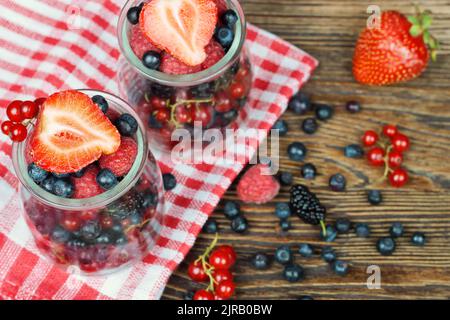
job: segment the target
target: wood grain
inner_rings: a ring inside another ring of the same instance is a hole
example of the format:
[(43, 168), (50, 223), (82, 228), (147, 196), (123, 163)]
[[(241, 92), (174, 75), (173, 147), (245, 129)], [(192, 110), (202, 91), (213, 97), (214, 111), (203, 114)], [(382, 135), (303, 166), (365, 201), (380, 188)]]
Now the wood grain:
[[(319, 258), (307, 259), (296, 256), (296, 261), (306, 269), (306, 279), (296, 284), (290, 284), (282, 280), (281, 267), (275, 264), (267, 271), (256, 271), (250, 266), (249, 259), (257, 250), (271, 255), (280, 244), (291, 244), (295, 250), (299, 243), (306, 242), (321, 246), (316, 228), (303, 224), (297, 217), (292, 217), (293, 230), (282, 234), (278, 229), (274, 210), (275, 202), (288, 201), (288, 188), (284, 188), (274, 202), (261, 206), (241, 206), (251, 226), (246, 235), (237, 235), (231, 232), (220, 206), (213, 215), (219, 223), (223, 243), (230, 243), (236, 248), (239, 258), (235, 271), (238, 286), (237, 299), (294, 299), (303, 295), (310, 295), (317, 299), (450, 299), (450, 22), (450, 1), (432, 0), (422, 2), (434, 12), (434, 33), (443, 45), (438, 62), (430, 65), (427, 71), (418, 79), (408, 83), (382, 88), (361, 86), (352, 79), (351, 60), (355, 41), (367, 18), (366, 7), (374, 2), (355, 0), (334, 1), (330, 0), (315, 1), (297, 0), (248, 0), (242, 2), (249, 21), (276, 34), (297, 45), (317, 58), (322, 63), (304, 90), (312, 95), (314, 101), (336, 105), (336, 115), (332, 120), (322, 124), (317, 134), (308, 137), (299, 129), (303, 118), (288, 112), (282, 117), (289, 123), (290, 134), (281, 141), (281, 169), (295, 173), (295, 182), (308, 184), (328, 208), (330, 223), (338, 217), (348, 217), (355, 222), (367, 222), (373, 230), (370, 239), (361, 239), (352, 234), (341, 236), (332, 244), (341, 259), (351, 262), (351, 273), (346, 277), (339, 277), (330, 272), (329, 267)], [(382, 173), (378, 170), (368, 166), (364, 160), (348, 159), (343, 156), (342, 148), (351, 143), (356, 143), (365, 129), (378, 129), (384, 123), (395, 123), (412, 139), (412, 147), (404, 162), (412, 177), (407, 187), (396, 190), (383, 183), (373, 183)], [(197, 288), (186, 276), (187, 263), (200, 254), (212, 239), (211, 235), (201, 234), (194, 248), (172, 277), (163, 295), (164, 299), (181, 299), (185, 290)], [(306, 183), (299, 175), (301, 163), (292, 162), (286, 156), (287, 145), (294, 141), (303, 141), (310, 151), (306, 161), (316, 164), (319, 172), (317, 179)], [(388, 234), (389, 226), (396, 220), (406, 225), (406, 236), (398, 241), (398, 248), (392, 257), (382, 257), (376, 252), (375, 245), (377, 239)], [(366, 267), (373, 264), (380, 265), (382, 274), (382, 286), (380, 290), (369, 290), (366, 286)], [(327, 184), (330, 174), (341, 172), (347, 177), (348, 187), (346, 193), (334, 193), (328, 189)], [(393, 9), (412, 14), (410, 0), (404, 1), (377, 1), (383, 10)], [(368, 206), (365, 193), (371, 188), (381, 189), (385, 200), (381, 206)], [(409, 238), (414, 231), (425, 232), (429, 241), (424, 249), (410, 245)], [(362, 102), (364, 111), (355, 115), (347, 114), (342, 105), (351, 98)], [(233, 185), (226, 194), (225, 199), (237, 199)]]

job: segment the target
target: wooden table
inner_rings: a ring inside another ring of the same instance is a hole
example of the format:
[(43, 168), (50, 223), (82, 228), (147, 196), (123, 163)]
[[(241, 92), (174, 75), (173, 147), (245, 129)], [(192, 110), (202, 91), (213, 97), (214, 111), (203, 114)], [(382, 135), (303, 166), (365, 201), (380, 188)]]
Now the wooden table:
[[(304, 90), (312, 95), (314, 101), (332, 104), (338, 108), (335, 117), (329, 122), (322, 124), (317, 134), (308, 137), (299, 129), (302, 118), (288, 111), (283, 117), (289, 124), (291, 133), (281, 141), (281, 169), (294, 172), (296, 183), (307, 183), (329, 209), (329, 219), (332, 223), (337, 217), (347, 217), (356, 222), (366, 222), (371, 226), (372, 236), (368, 239), (357, 238), (354, 234), (339, 236), (333, 245), (341, 259), (351, 262), (351, 272), (346, 278), (333, 275), (326, 263), (319, 258), (305, 259), (296, 254), (296, 261), (305, 268), (306, 280), (292, 285), (282, 279), (282, 268), (275, 263), (268, 271), (255, 271), (248, 261), (257, 250), (271, 255), (280, 244), (290, 244), (297, 249), (297, 244), (305, 242), (320, 246), (317, 228), (306, 225), (296, 217), (292, 217), (293, 229), (285, 234), (277, 230), (278, 220), (274, 214), (275, 202), (288, 201), (289, 195), (288, 188), (284, 188), (274, 202), (260, 206), (242, 205), (243, 210), (250, 223), (249, 233), (242, 235), (232, 233), (219, 205), (213, 216), (219, 223), (222, 243), (233, 244), (239, 256), (235, 272), (238, 299), (294, 299), (303, 295), (310, 295), (317, 299), (414, 299), (431, 298), (450, 299), (450, 2), (446, 0), (428, 0), (425, 5), (434, 12), (434, 34), (441, 40), (442, 50), (438, 62), (430, 65), (425, 74), (415, 81), (389, 87), (366, 87), (354, 82), (351, 71), (353, 48), (358, 34), (367, 19), (366, 8), (372, 2), (357, 0), (327, 0), (317, 1), (295, 0), (242, 0), (249, 21), (276, 34), (297, 45), (317, 58), (322, 63)], [(412, 139), (412, 148), (404, 161), (412, 177), (407, 187), (397, 190), (384, 183), (372, 184), (381, 174), (381, 170), (369, 166), (365, 160), (354, 160), (343, 157), (342, 147), (357, 142), (365, 129), (378, 129), (385, 123), (394, 123)], [(187, 289), (197, 288), (187, 277), (187, 264), (202, 252), (212, 239), (211, 235), (201, 234), (194, 248), (172, 277), (164, 293), (165, 299), (179, 299)], [(310, 152), (306, 160), (317, 165), (319, 176), (312, 182), (306, 182), (299, 176), (300, 164), (289, 160), (285, 152), (287, 144), (296, 141), (304, 141)], [(389, 227), (395, 220), (405, 224), (407, 235), (397, 242), (398, 248), (392, 257), (383, 257), (374, 249), (377, 239), (388, 234)], [(328, 187), (329, 176), (337, 171), (347, 176), (348, 186), (346, 193), (331, 192)], [(366, 286), (367, 277), (366, 268), (373, 264), (381, 267), (381, 290), (369, 290)], [(383, 9), (396, 9), (406, 13), (412, 13), (409, 0), (376, 2)], [(365, 193), (371, 188), (381, 189), (385, 200), (381, 206), (369, 206)], [(413, 247), (408, 240), (414, 231), (424, 231), (429, 241), (424, 248)], [(362, 102), (364, 111), (356, 115), (347, 114), (342, 105), (351, 98)], [(226, 193), (225, 199), (236, 199), (235, 186)]]

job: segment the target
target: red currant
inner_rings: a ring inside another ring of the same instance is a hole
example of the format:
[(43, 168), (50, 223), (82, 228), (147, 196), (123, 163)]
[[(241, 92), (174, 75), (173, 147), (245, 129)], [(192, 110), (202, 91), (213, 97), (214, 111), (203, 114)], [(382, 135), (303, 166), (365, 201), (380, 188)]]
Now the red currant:
[(396, 169), (390, 173), (389, 178), (391, 185), (398, 188), (404, 186), (407, 182), (409, 177), (407, 171), (401, 168)]
[(166, 100), (160, 98), (155, 96), (154, 96), (150, 99), (150, 103), (155, 109), (164, 108), (168, 105), (167, 104)]
[(81, 224), (81, 220), (79, 219), (78, 215), (74, 214), (65, 214), (61, 222), (61, 225), (67, 230), (72, 232), (76, 231), (80, 228)]
[(404, 134), (397, 133), (392, 139), (391, 141), (394, 149), (395, 150), (399, 152), (403, 152), (409, 149), (410, 145), (410, 142), (407, 136), (403, 135)]
[(187, 107), (183, 106), (181, 106), (177, 108), (176, 113), (176, 119), (178, 123), (183, 124), (192, 122), (192, 120), (190, 112), (189, 112)]
[(42, 105), (43, 105), (46, 100), (46, 98), (42, 97), (40, 98), (38, 98), (34, 100), (35, 105), (39, 108), (37, 109), (40, 109)]
[(250, 73), (248, 68), (240, 68), (236, 76), (236, 79), (240, 80), (244, 80), (249, 74)]
[(11, 127), (12, 127), (14, 123), (11, 121), (7, 120), (3, 122), (2, 122), (1, 126), (1, 130), (5, 135), (9, 135), (11, 131)]
[(230, 111), (233, 107), (233, 106), (229, 97), (226, 92), (221, 92), (217, 94), (215, 99), (216, 101), (215, 106), (215, 110), (218, 112), (224, 113)]
[(365, 146), (370, 147), (368, 146), (373, 146), (378, 140), (378, 135), (375, 131), (369, 130), (368, 132), (367, 130), (363, 136), (362, 141)]
[(227, 280), (233, 281), (233, 277), (232, 273), (228, 270), (214, 270), (212, 274), (214, 279), (217, 284)]
[(35, 103), (31, 101), (26, 101), (22, 103), (20, 109), (21, 114), (24, 119), (30, 119), (34, 118), (37, 114), (39, 110)]
[(21, 122), (23, 121), (23, 117), (21, 113), (21, 107), (22, 101), (16, 100), (14, 101), (12, 101), (8, 106), (6, 112), (9, 119), (14, 122)]
[(112, 218), (108, 216), (102, 216), (100, 219), (100, 223), (102, 228), (104, 229), (108, 229), (112, 227), (114, 224), (114, 222)]
[(214, 300), (214, 296), (211, 292), (204, 290), (198, 290), (194, 295), (193, 300)]
[(10, 128), (10, 134), (12, 141), (17, 142), (21, 142), (25, 140), (27, 136), (27, 129), (23, 124), (19, 123), (14, 123)]
[(170, 113), (168, 109), (159, 108), (161, 109), (156, 109), (154, 112), (154, 116), (156, 120), (163, 123), (169, 120), (170, 118)]
[(188, 274), (190, 278), (194, 281), (199, 282), (204, 282), (208, 280), (208, 276), (205, 271), (200, 261), (196, 261), (198, 262), (193, 262), (189, 265), (188, 270)]
[(217, 247), (217, 250), (220, 250), (228, 252), (232, 261), (232, 266), (236, 262), (237, 256), (235, 251), (232, 246), (228, 245), (222, 245)]
[(396, 126), (394, 125), (388, 125), (390, 124), (383, 126), (383, 134), (387, 137), (391, 138), (397, 134), (398, 132), (398, 130)]
[(241, 99), (244, 97), (245, 93), (245, 87), (242, 83), (238, 82), (234, 83), (230, 86), (230, 92), (231, 96), (235, 99)]
[(385, 152), (382, 148), (376, 147), (372, 149), (367, 153), (367, 158), (370, 164), (374, 165), (375, 166), (380, 166), (384, 164), (384, 160)]
[(217, 296), (224, 299), (230, 299), (233, 294), (235, 290), (235, 285), (232, 281), (228, 280), (226, 281), (224, 281), (218, 284), (215, 291)]
[(217, 270), (227, 270), (234, 264), (230, 255), (227, 251), (215, 249), (211, 254), (209, 258), (209, 263)]
[(80, 219), (86, 221), (93, 220), (97, 219), (98, 215), (97, 211), (93, 210), (88, 210), (90, 211), (84, 211), (80, 213)]
[(212, 118), (212, 112), (211, 114), (212, 108), (208, 105), (202, 105), (204, 104), (197, 106), (193, 107), (193, 121), (197, 121), (202, 123), (200, 124), (205, 127), (209, 124)]
[(397, 168), (398, 167), (402, 164), (403, 160), (402, 152), (401, 154), (400, 152), (393, 150), (395, 151), (391, 151), (388, 155), (388, 161), (389, 167), (393, 168)]

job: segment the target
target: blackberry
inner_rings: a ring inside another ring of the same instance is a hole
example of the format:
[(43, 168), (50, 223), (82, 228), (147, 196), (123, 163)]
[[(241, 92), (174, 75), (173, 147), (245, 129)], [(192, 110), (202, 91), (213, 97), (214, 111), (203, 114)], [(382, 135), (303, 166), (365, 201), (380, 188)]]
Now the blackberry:
[(108, 206), (107, 211), (110, 216), (117, 219), (122, 220), (127, 218), (135, 213), (142, 214), (146, 200), (142, 195), (142, 194), (135, 191), (130, 191), (125, 195), (120, 198)]
[(305, 223), (315, 225), (321, 225), (324, 233), (325, 233), (325, 225), (326, 209), (321, 204), (319, 200), (314, 193), (310, 192), (306, 186), (302, 185), (296, 185), (291, 188), (291, 195), (290, 200), (291, 208), (292, 212), (298, 215)]

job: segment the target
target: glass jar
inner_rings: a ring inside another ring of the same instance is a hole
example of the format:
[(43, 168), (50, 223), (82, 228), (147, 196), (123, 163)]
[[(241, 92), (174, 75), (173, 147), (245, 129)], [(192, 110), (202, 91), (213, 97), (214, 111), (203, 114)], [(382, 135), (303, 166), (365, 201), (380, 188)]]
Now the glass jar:
[[(24, 217), (34, 237), (38, 247), (44, 255), (60, 266), (66, 268), (70, 266), (79, 270), (81, 274), (105, 274), (131, 264), (146, 255), (152, 248), (161, 225), (163, 205), (163, 191), (162, 176), (155, 159), (148, 149), (146, 130), (134, 111), (125, 101), (108, 93), (91, 90), (79, 90), (91, 97), (95, 95), (102, 95), (109, 103), (109, 113), (114, 114), (129, 113), (138, 120), (139, 128), (134, 138), (138, 147), (137, 157), (130, 171), (114, 188), (94, 197), (83, 199), (70, 199), (59, 197), (48, 192), (34, 182), (27, 173), (29, 161), (27, 155), (28, 138), (24, 142), (13, 144), (13, 162), (15, 171), (21, 183), (19, 190)], [(32, 135), (33, 125), (30, 123), (28, 137)]]
[(124, 6), (120, 15), (118, 26), (118, 35), (122, 56), (119, 62), (118, 80), (121, 96), (125, 99), (134, 107), (144, 123), (151, 129), (152, 133), (150, 137), (160, 143), (170, 144), (171, 133), (175, 129), (184, 128), (192, 131), (194, 124), (202, 129), (217, 128), (224, 128), (235, 120), (246, 101), (252, 85), (252, 77), (251, 66), (244, 46), (246, 35), (246, 24), (243, 10), (237, 0), (229, 0), (230, 9), (234, 9), (239, 18), (234, 28), (234, 40), (231, 46), (220, 61), (208, 69), (196, 73), (183, 75), (173, 75), (146, 68), (133, 51), (129, 41), (131, 29), (140, 26), (130, 24), (127, 19), (127, 13), (130, 8), (139, 4), (143, 0), (129, 0)]

